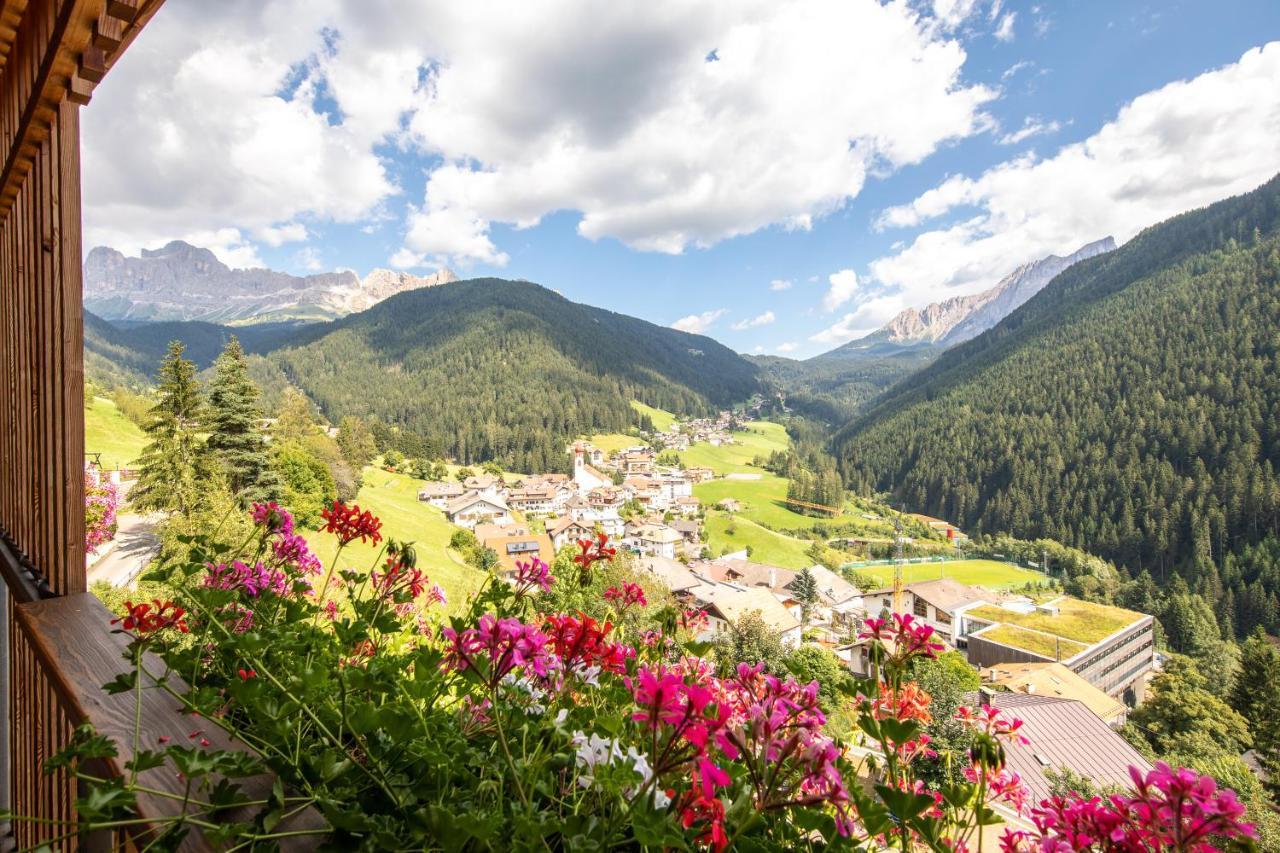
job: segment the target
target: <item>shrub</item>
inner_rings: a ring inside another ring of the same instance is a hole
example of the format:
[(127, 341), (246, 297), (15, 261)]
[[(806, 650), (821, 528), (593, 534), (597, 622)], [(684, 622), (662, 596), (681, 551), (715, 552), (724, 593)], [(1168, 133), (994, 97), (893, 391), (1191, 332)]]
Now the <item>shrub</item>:
[[(586, 542), (556, 572), (538, 560), (520, 564), (511, 583), (490, 575), (462, 615), (448, 620), (411, 544), (384, 540), (378, 518), (337, 502), (322, 515), (340, 547), (325, 570), (294, 531), (291, 515), (273, 504), (253, 506), (251, 533), (238, 547), (200, 536), (186, 537), (189, 553), (167, 561), (143, 580), (167, 584), (173, 599), (126, 605), (114, 624), (129, 636), (130, 673), (113, 679), (108, 690), (135, 692), (144, 651), (191, 679), (186, 689), (166, 674), (150, 672), (201, 725), (222, 727), (253, 752), (221, 752), (194, 730), (189, 743), (151, 744), (135, 729), (132, 768), (168, 768), (190, 783), (181, 816), (162, 821), (138, 846), (175, 850), (194, 825), (217, 847), (260, 850), (278, 842), (280, 816), (310, 806), (328, 822), (326, 849), (746, 849), (971, 849), (983, 825), (996, 822), (992, 801), (1020, 809), (1025, 792), (1005, 764), (1005, 744), (1020, 737), (1019, 724), (990, 707), (956, 714), (973, 735), (964, 778), (931, 791), (919, 781), (914, 764), (929, 753), (929, 698), (909, 677), (914, 662), (936, 655), (931, 629), (904, 615), (866, 623), (876, 676), (841, 690), (859, 735), (848, 744), (828, 734), (817, 681), (804, 683), (744, 662), (718, 674), (689, 636), (692, 615), (644, 625), (627, 617), (648, 604), (643, 589), (609, 586), (597, 602), (606, 618), (544, 609), (557, 585), (590, 587), (615, 557), (604, 538)], [(1232, 795), (1195, 773), (1160, 767), (1135, 779), (1135, 792), (1106, 802), (1061, 798), (1033, 807), (1043, 834), (1008, 833), (1005, 850), (1058, 849), (1087, 837), (1106, 849), (1208, 849), (1251, 834)], [(67, 768), (82, 784), (77, 827), (48, 827), (51, 836), (125, 826), (136, 810), (137, 778), (98, 780), (94, 760), (116, 748), (84, 727), (46, 766)], [(265, 771), (280, 778), (271, 797), (250, 804), (234, 780)], [(383, 546), (372, 567), (356, 570), (343, 561), (344, 547), (357, 540)], [(220, 817), (233, 804), (254, 814), (238, 824)]]

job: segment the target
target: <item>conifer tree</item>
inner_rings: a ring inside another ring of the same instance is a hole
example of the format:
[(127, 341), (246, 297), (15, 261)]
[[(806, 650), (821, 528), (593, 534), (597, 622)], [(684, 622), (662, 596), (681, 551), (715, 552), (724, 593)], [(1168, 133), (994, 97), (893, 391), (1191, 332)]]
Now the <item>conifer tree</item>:
[(1253, 732), (1253, 745), (1260, 763), (1269, 776), (1268, 786), (1273, 794), (1280, 794), (1280, 652), (1269, 642), (1263, 629), (1257, 628), (1242, 646), (1242, 677), (1237, 680), (1229, 700), (1232, 707), (1248, 720)]
[(257, 405), (259, 391), (249, 377), (245, 356), (237, 339), (233, 336), (215, 362), (215, 375), (210, 384), (206, 424), (209, 435), (207, 447), (225, 474), (229, 487), (242, 506), (254, 501), (275, 499), (280, 491), (279, 479), (271, 466), (265, 441), (260, 428), (261, 412)]
[(197, 431), (201, 422), (203, 407), (194, 364), (183, 357), (184, 347), (180, 341), (172, 341), (157, 375), (157, 401), (150, 411), (145, 428), (150, 440), (140, 459), (139, 478), (130, 493), (130, 502), (141, 511), (175, 512), (189, 519), (196, 506), (209, 468), (203, 445)]
[(801, 605), (805, 622), (807, 623), (818, 600), (819, 594), (817, 583), (810, 569), (806, 567), (797, 574), (791, 586), (792, 594)]

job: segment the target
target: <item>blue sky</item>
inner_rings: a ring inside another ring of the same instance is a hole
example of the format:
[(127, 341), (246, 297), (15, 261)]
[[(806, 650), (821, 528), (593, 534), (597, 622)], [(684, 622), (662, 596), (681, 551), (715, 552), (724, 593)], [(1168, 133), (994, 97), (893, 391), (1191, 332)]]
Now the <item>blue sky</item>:
[(1020, 263), (1111, 234), (1122, 242), (1146, 224), (1257, 185), (1280, 168), (1280, 23), (1280, 2), (1036, 3), (957, 0), (883, 6), (863, 0), (796, 5), (744, 2), (691, 13), (687, 4), (532, 3), (511, 21), (478, 3), (470, 15), (446, 4), (385, 0), (351, 15), (341, 2), (204, 3), (170, 0), (85, 111), (86, 247), (105, 242), (130, 253), (177, 237), (209, 246), (232, 266), (260, 264), (297, 273), (395, 266), (422, 274), (446, 264), (462, 275), (528, 278), (582, 302), (708, 334), (736, 350), (807, 357), (868, 332), (903, 308), (988, 287)]

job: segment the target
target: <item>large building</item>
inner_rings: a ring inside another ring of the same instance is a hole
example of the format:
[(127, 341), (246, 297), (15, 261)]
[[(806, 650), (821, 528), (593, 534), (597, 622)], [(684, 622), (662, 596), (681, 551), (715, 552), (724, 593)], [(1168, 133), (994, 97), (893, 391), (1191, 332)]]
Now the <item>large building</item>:
[[(945, 642), (952, 643), (956, 641), (954, 626), (956, 615), (966, 607), (992, 600), (996, 595), (989, 590), (964, 584), (951, 578), (941, 578), (913, 583), (903, 587), (903, 612), (914, 615), (917, 620), (931, 626)], [(884, 610), (893, 611), (893, 587), (886, 587), (864, 593), (864, 605), (868, 615), (876, 615)]]
[(1059, 662), (1107, 694), (1134, 706), (1141, 697), (1145, 677), (1154, 666), (1154, 617), (1136, 612), (1066, 597), (1035, 604), (1019, 599), (996, 605), (983, 602), (961, 608), (955, 616), (959, 624), (957, 643), (966, 647), (969, 662), (982, 668), (1014, 663)]

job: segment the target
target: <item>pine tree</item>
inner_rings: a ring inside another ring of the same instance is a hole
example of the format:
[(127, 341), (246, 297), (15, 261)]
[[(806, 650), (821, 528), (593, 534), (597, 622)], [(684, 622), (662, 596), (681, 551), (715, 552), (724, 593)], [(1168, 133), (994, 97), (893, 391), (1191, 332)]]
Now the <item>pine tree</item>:
[(1271, 781), (1268, 787), (1275, 793), (1280, 793), (1280, 686), (1280, 652), (1268, 641), (1264, 631), (1258, 627), (1242, 646), (1242, 671), (1247, 677), (1239, 678), (1229, 698), (1230, 705), (1249, 721), (1253, 734), (1253, 745), (1263, 769), (1267, 771)]
[(790, 587), (795, 598), (801, 605), (805, 622), (807, 623), (818, 600), (819, 596), (817, 582), (810, 569), (807, 567), (798, 572)]
[(141, 457), (138, 481), (130, 492), (130, 500), (134, 507), (144, 511), (175, 512), (189, 519), (196, 506), (209, 469), (207, 456), (197, 431), (201, 422), (203, 408), (195, 365), (183, 357), (184, 347), (180, 341), (172, 341), (157, 375), (157, 401), (150, 411), (145, 428), (150, 440)]
[(206, 427), (209, 433), (207, 447), (224, 472), (231, 490), (241, 504), (277, 498), (280, 490), (279, 480), (270, 463), (264, 438), (260, 427), (261, 413), (257, 405), (259, 391), (249, 377), (245, 356), (237, 339), (233, 336), (215, 362), (215, 375), (209, 387)]

